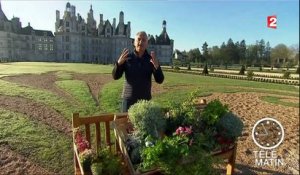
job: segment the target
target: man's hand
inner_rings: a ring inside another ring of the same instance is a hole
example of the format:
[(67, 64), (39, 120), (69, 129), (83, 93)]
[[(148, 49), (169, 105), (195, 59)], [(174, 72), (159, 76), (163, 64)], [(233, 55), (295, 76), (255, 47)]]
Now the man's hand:
[(151, 55), (150, 53), (151, 57), (150, 63), (151, 62), (154, 66), (156, 70), (159, 66), (158, 60), (156, 59), (155, 52), (153, 51), (151, 51)]
[(118, 60), (118, 65), (121, 65), (128, 59), (129, 49), (125, 48), (124, 48)]

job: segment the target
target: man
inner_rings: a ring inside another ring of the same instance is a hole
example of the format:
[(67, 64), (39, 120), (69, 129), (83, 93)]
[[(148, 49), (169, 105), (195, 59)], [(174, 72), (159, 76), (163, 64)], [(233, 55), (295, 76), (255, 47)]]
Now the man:
[(122, 107), (122, 112), (127, 112), (130, 106), (137, 102), (137, 101), (142, 99), (146, 100), (150, 100), (152, 98), (151, 93), (152, 78), (152, 74), (153, 74), (156, 82), (160, 84), (164, 81), (164, 76), (158, 61), (156, 58), (154, 51), (152, 51), (150, 56), (147, 50), (148, 42), (147, 34), (143, 31), (137, 33), (135, 37), (134, 44), (134, 48), (135, 46), (134, 52), (130, 53), (128, 49), (125, 48), (121, 54), (118, 60), (115, 64), (114, 68), (112, 72), (113, 78), (116, 80), (122, 77), (124, 71), (125, 73), (125, 79), (126, 79), (123, 90), (122, 96), (123, 100)]

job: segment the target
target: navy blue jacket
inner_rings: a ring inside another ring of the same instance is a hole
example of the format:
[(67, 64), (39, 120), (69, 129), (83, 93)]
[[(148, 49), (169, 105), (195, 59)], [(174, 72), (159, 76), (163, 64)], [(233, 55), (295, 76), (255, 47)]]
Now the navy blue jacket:
[(164, 76), (160, 66), (156, 70), (151, 62), (150, 63), (151, 57), (146, 50), (144, 54), (140, 59), (134, 51), (127, 56), (129, 57), (121, 66), (116, 62), (113, 69), (112, 74), (113, 78), (116, 80), (122, 77), (124, 71), (125, 73), (125, 79), (126, 79), (123, 90), (122, 97), (123, 99), (136, 101), (141, 99), (148, 100), (152, 99), (151, 93), (152, 73), (154, 76), (154, 78), (157, 83), (161, 84), (164, 80)]

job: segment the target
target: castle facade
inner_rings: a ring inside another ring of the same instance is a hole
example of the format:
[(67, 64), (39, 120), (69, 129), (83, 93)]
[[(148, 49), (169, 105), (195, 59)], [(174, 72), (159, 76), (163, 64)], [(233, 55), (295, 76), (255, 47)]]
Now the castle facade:
[[(76, 15), (76, 7), (67, 2), (64, 12), (61, 17), (60, 11), (56, 10), (55, 30), (54, 34), (50, 31), (33, 29), (30, 24), (23, 28), (19, 18), (14, 17), (10, 20), (8, 20), (1, 8), (1, 1), (0, 4), (0, 61), (44, 61), (67, 62), (78, 62), (95, 63), (108, 64), (112, 63), (117, 59), (124, 48), (128, 48), (133, 51), (133, 40), (131, 37), (131, 22), (124, 23), (124, 12), (119, 12), (118, 24), (114, 17), (112, 23), (108, 20), (103, 20), (103, 14), (99, 14), (99, 24), (97, 25), (94, 15), (93, 9), (91, 4), (86, 20), (79, 14)], [(148, 35), (149, 43), (148, 49), (156, 52), (157, 57), (162, 64), (170, 64), (173, 51), (173, 45), (174, 41), (169, 38), (166, 29), (166, 21), (163, 21), (161, 34), (158, 36)]]

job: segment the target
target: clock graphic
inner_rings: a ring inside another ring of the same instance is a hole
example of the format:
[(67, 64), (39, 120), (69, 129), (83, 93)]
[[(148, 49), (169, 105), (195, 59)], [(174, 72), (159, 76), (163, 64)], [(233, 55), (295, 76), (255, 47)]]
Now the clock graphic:
[(279, 146), (282, 142), (284, 138), (284, 130), (280, 122), (272, 118), (263, 118), (255, 123), (255, 124), (252, 131), (252, 137), (256, 145), (263, 149), (273, 149)]

